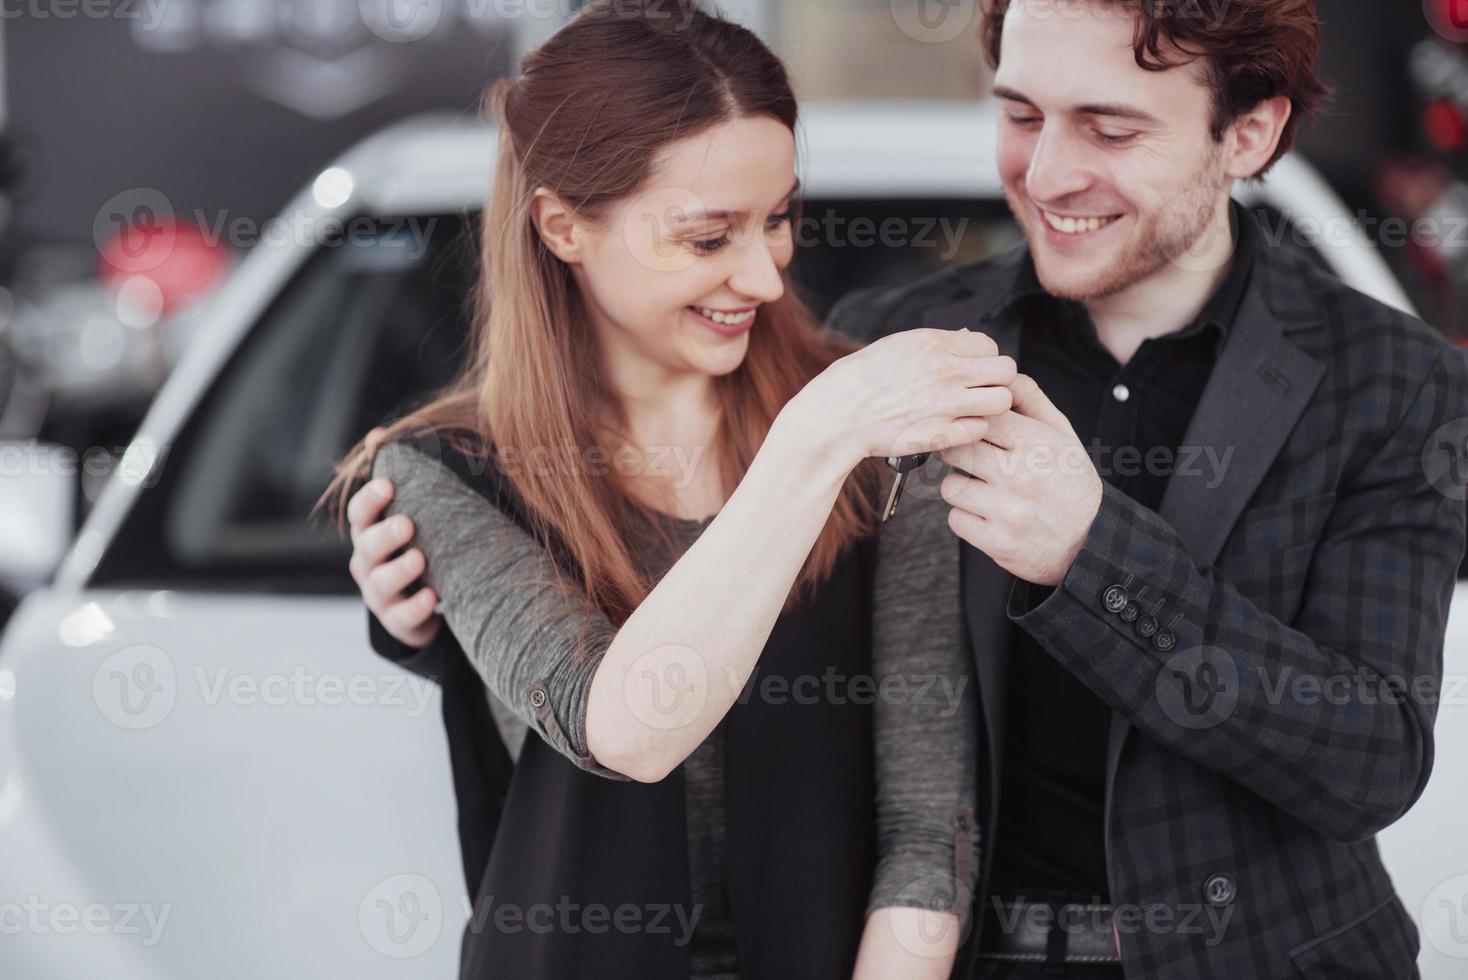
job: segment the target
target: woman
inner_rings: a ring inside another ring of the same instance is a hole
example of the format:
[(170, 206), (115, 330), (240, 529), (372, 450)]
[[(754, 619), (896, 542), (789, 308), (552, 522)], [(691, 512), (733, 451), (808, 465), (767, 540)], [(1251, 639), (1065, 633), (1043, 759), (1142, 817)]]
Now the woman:
[[(680, 2), (595, 3), (525, 59), (520, 76), (491, 90), (502, 144), (483, 232), (484, 264), (474, 352), (461, 379), (384, 433), (385, 447), (356, 446), (325, 497), (353, 512), (354, 572), (372, 609), (415, 647), (435, 637), (434, 604), (489, 692), (499, 729), (518, 756), (505, 797), (484, 808), (499, 822), (486, 860), (465, 865), (481, 876), (463, 952), (462, 975), (523, 977), (948, 976), (975, 872), (973, 702), (947, 704), (920, 689), (971, 697), (956, 597), (924, 588), (934, 563), (958, 558), (940, 506), (911, 506), (875, 540), (882, 457), (982, 439), (987, 416), (1007, 411), (1014, 364), (980, 334), (917, 329), (856, 350), (822, 334), (783, 280), (792, 255), (796, 107), (782, 65), (751, 32)], [(345, 500), (366, 474), (394, 477), (393, 519), (379, 523), (369, 501), (380, 480)], [(859, 694), (875, 663), (881, 679), (913, 680), (906, 694)], [(537, 932), (531, 919), (553, 906), (572, 910)], [(390, 556), (414, 529), (420, 548)], [(420, 573), (437, 587), (402, 594)]]

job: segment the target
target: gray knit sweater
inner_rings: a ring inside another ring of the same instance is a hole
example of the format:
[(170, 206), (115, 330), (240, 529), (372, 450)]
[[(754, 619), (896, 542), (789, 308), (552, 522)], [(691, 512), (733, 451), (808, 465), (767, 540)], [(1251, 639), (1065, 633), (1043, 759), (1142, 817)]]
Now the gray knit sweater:
[[(898, 514), (879, 534), (874, 602), (873, 667), (878, 864), (867, 911), (886, 906), (950, 908), (965, 916), (979, 866), (976, 807), (976, 693), (959, 600), (959, 544), (946, 525), (947, 507), (932, 494), (909, 494)], [(590, 681), (618, 630), (597, 608), (556, 586), (558, 571), (549, 554), (528, 534), (444, 464), (406, 444), (393, 443), (379, 450), (372, 473), (392, 479), (396, 491), (387, 514), (406, 513), (415, 523), (414, 543), (428, 558), (424, 579), (437, 591), (444, 620), (483, 678), (490, 711), (513, 758), (531, 730), (581, 768), (609, 779), (627, 778), (598, 764), (587, 749), (585, 718)], [(727, 895), (723, 848), (723, 730), (721, 725), (680, 767), (685, 778), (692, 900), (703, 908), (693, 936), (693, 976), (738, 978), (738, 961)], [(634, 555), (644, 571), (656, 580), (706, 528), (707, 522), (666, 517), (634, 543)], [(936, 487), (932, 473), (920, 485)]]

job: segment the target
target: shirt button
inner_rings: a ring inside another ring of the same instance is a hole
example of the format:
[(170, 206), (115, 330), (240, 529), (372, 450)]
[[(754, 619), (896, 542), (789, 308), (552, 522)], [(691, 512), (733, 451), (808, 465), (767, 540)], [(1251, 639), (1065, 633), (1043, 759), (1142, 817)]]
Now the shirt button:
[(1204, 892), (1206, 900), (1212, 905), (1221, 906), (1229, 904), (1234, 898), (1236, 894), (1236, 889), (1234, 881), (1229, 875), (1220, 873), (1211, 876), (1204, 884)]
[(547, 697), (546, 693), (542, 688), (536, 687), (531, 690), (529, 699), (532, 706), (538, 708), (542, 706), (546, 703)]
[(1112, 394), (1115, 400), (1119, 402), (1126, 402), (1130, 396), (1130, 391), (1127, 385), (1119, 383), (1113, 387)]

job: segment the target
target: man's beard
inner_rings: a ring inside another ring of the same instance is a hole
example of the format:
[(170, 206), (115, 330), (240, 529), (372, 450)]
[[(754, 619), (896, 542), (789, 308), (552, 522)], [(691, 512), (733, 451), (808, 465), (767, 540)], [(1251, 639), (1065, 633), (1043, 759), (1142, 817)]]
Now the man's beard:
[[(1190, 269), (1189, 257), (1200, 243), (1213, 218), (1215, 205), (1222, 178), (1223, 161), (1221, 149), (1208, 157), (1188, 181), (1180, 194), (1139, 219), (1135, 230), (1112, 262), (1084, 280), (1061, 282), (1048, 275), (1044, 263), (1035, 262), (1037, 276), (1047, 292), (1062, 299), (1082, 301), (1104, 298), (1120, 293), (1151, 276), (1171, 263)], [(1010, 209), (1017, 216), (1030, 208), (1006, 184), (1004, 191)], [(1030, 223), (1021, 221), (1028, 236)], [(1030, 241), (1031, 255), (1035, 253), (1035, 243)]]

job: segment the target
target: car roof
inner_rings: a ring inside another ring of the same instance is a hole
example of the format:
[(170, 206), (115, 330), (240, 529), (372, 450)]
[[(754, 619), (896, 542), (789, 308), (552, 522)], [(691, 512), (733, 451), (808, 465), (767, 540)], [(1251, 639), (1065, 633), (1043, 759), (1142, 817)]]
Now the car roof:
[[(828, 198), (904, 198), (963, 197), (998, 198), (1002, 192), (994, 160), (995, 105), (986, 101), (817, 101), (803, 109), (797, 132), (798, 164), (807, 195)], [(373, 135), (349, 151), (335, 165), (350, 172), (364, 201), (378, 214), (402, 214), (459, 210), (483, 201), (488, 191), (498, 133), (495, 125), (472, 118), (427, 114), (412, 118)]]

